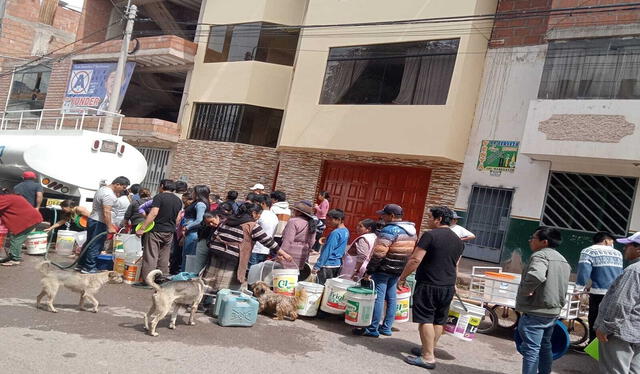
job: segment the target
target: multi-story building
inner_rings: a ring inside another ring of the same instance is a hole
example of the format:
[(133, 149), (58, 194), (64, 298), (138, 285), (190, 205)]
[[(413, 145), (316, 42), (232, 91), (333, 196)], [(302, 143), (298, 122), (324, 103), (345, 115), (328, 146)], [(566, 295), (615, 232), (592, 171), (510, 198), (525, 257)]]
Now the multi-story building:
[[(581, 249), (591, 244), (591, 236), (598, 231), (607, 231), (620, 236), (640, 229), (640, 204), (637, 192), (640, 173), (640, 114), (637, 110), (640, 98), (640, 9), (623, 5), (625, 1), (524, 1), (500, 0), (498, 12), (527, 12), (533, 16), (496, 21), (486, 59), (482, 86), (455, 208), (466, 216), (465, 226), (476, 234), (477, 239), (467, 244), (465, 255), (475, 259), (518, 266), (529, 257), (528, 239), (537, 226), (544, 225), (560, 228), (565, 238), (560, 251), (576, 266)], [(593, 7), (586, 12), (572, 8)]]

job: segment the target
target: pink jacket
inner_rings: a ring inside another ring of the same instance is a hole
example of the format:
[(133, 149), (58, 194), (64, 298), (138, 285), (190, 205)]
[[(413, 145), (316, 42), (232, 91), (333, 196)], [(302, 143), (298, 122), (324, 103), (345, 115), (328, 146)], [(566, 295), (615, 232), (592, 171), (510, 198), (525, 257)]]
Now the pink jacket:
[[(293, 257), (294, 262), (298, 269), (302, 269), (309, 257), (309, 253), (315, 242), (315, 230), (309, 233), (309, 223), (305, 218), (295, 216), (297, 217), (291, 217), (287, 223), (282, 234), (282, 243), (280, 248), (291, 256)], [(289, 263), (282, 263), (286, 267), (293, 267), (293, 264)]]

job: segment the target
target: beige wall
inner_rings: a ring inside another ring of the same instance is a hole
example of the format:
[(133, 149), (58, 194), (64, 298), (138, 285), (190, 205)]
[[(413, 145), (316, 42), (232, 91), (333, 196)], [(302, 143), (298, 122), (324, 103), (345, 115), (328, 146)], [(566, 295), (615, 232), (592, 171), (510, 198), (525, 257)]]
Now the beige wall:
[[(299, 48), (296, 67), (282, 130), (280, 136), (279, 149), (301, 149), (355, 152), (420, 157), (463, 162), (479, 88), (491, 22), (484, 21), (475, 23), (457, 23), (453, 26), (417, 24), (402, 26), (368, 26), (363, 28), (305, 29)], [(446, 105), (318, 105), (329, 49), (333, 47), (450, 38), (461, 38), (456, 64)], [(310, 0), (305, 24), (326, 24), (415, 19), (493, 13), (496, 8), (496, 0), (459, 1), (437, 0), (405, 0), (397, 3), (384, 0)]]

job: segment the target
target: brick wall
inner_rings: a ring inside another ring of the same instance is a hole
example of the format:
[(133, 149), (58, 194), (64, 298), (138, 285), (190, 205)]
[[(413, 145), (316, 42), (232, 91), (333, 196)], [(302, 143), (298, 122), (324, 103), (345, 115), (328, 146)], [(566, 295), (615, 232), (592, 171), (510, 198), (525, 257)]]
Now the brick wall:
[[(616, 25), (627, 24), (640, 22), (640, 9), (624, 11), (614, 10), (603, 12), (584, 14), (576, 13), (571, 15), (553, 16), (549, 18), (549, 29), (556, 29), (576, 27)], [(553, 9), (563, 8), (597, 6), (602, 5), (623, 4), (633, 2), (628, 0), (553, 0)]]
[(317, 153), (298, 151), (282, 151), (280, 155), (280, 162), (276, 188), (286, 193), (289, 201), (298, 201), (303, 199), (314, 200), (319, 188), (322, 171), (322, 161), (327, 160), (345, 161), (415, 167), (425, 167), (432, 170), (430, 187), (425, 204), (425, 212), (423, 216), (422, 227), (426, 227), (426, 209), (431, 206), (442, 205), (453, 207), (455, 202), (462, 170), (462, 164), (450, 162), (442, 162), (392, 157), (368, 156), (348, 154)]
[[(529, 18), (519, 18), (499, 20), (495, 22), (489, 46), (499, 48), (543, 44), (547, 29), (548, 17), (542, 15)], [(550, 10), (553, 0), (500, 0), (498, 5), (497, 12), (502, 13), (530, 11)]]
[(242, 198), (248, 193), (251, 186), (256, 183), (262, 183), (268, 189), (272, 186), (277, 164), (278, 156), (275, 149), (271, 148), (240, 144), (208, 141), (190, 140), (180, 140), (178, 144), (172, 164), (170, 178), (177, 179), (185, 176), (189, 185), (204, 184), (210, 187), (213, 193), (219, 194), (224, 198), (228, 190), (237, 190)]
[(67, 86), (68, 79), (70, 74), (72, 63), (71, 59), (65, 59), (63, 61), (53, 64), (48, 87), (47, 97), (45, 102), (44, 109), (57, 109), (62, 108), (63, 101)]
[(113, 5), (109, 0), (85, 0), (83, 16), (78, 29), (78, 38), (81, 39), (86, 37), (85, 43), (91, 43), (105, 40), (107, 32), (106, 31), (102, 32), (100, 30), (104, 29), (108, 26)]

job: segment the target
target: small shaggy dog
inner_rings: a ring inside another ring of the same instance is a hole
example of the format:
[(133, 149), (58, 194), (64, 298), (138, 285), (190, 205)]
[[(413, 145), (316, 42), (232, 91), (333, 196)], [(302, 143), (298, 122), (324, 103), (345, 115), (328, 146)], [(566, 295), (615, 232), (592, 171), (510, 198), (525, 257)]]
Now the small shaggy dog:
[(274, 293), (266, 282), (256, 282), (253, 287), (254, 296), (258, 298), (259, 304), (259, 313), (269, 314), (275, 316), (274, 319), (281, 320), (287, 317), (293, 321), (297, 319), (298, 315), (297, 311), (299, 305), (305, 301), (307, 297), (306, 291), (303, 289), (294, 296), (290, 296)]
[(80, 310), (85, 310), (85, 301), (88, 300), (93, 304), (92, 312), (97, 313), (99, 302), (94, 296), (104, 284), (109, 283), (117, 284), (123, 282), (122, 276), (113, 271), (107, 271), (94, 274), (83, 274), (73, 271), (65, 271), (57, 268), (48, 261), (44, 261), (36, 266), (36, 269), (42, 273), (43, 277), (41, 283), (43, 287), (41, 292), (37, 297), (36, 308), (38, 308), (43, 297), (47, 295), (47, 304), (50, 311), (57, 314), (57, 309), (52, 305), (61, 284), (70, 290), (81, 294), (79, 304)]
[(175, 329), (179, 306), (184, 305), (190, 306), (190, 315), (188, 325), (195, 325), (195, 315), (197, 308), (205, 293), (207, 287), (201, 277), (191, 279), (184, 281), (170, 281), (159, 286), (155, 281), (155, 277), (163, 273), (159, 270), (153, 270), (147, 276), (145, 280), (147, 284), (154, 288), (155, 292), (152, 297), (152, 305), (148, 313), (144, 315), (144, 326), (151, 336), (158, 336), (156, 329), (158, 322), (161, 320), (173, 309), (169, 326), (170, 329)]

